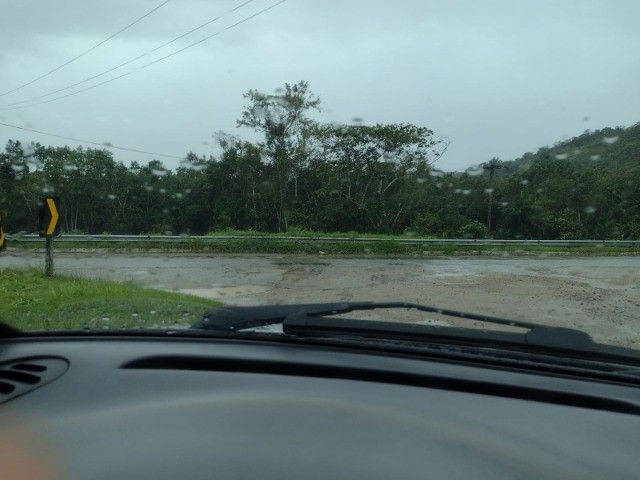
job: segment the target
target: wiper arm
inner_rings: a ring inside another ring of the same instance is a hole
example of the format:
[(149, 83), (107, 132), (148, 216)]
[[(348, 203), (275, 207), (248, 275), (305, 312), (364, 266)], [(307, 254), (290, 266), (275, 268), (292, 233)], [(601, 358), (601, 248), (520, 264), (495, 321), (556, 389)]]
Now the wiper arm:
[[(224, 307), (209, 309), (201, 322), (192, 328), (231, 332), (281, 323), (283, 333), (300, 337), (360, 337), (415, 341), (435, 340), (465, 342), (498, 347), (508, 345), (549, 348), (559, 350), (629, 358), (638, 358), (637, 352), (628, 349), (595, 343), (588, 334), (579, 330), (559, 327), (551, 327), (532, 323), (405, 302), (347, 302), (339, 303), (273, 305), (250, 307)], [(338, 318), (325, 318), (350, 312), (377, 309), (410, 309), (473, 321), (525, 329), (524, 333), (431, 325)]]
[(409, 309), (489, 323), (529, 329), (541, 327), (537, 324), (500, 318), (487, 315), (458, 311), (411, 303), (401, 302), (347, 302), (341, 303), (270, 305), (250, 307), (222, 307), (209, 309), (205, 313), (203, 323), (195, 327), (228, 331), (234, 331), (266, 325), (283, 323), (289, 317), (296, 315), (304, 315), (308, 317), (322, 317), (347, 313), (355, 311), (383, 309)]

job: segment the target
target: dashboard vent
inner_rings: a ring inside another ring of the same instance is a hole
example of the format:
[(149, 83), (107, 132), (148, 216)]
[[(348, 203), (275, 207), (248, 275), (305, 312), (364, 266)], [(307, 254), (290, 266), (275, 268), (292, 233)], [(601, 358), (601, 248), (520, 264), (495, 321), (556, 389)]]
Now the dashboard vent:
[(24, 394), (56, 379), (60, 376), (65, 373), (68, 368), (68, 362), (63, 359), (55, 357), (31, 357), (27, 358), (16, 359), (0, 363), (0, 403), (2, 403)]

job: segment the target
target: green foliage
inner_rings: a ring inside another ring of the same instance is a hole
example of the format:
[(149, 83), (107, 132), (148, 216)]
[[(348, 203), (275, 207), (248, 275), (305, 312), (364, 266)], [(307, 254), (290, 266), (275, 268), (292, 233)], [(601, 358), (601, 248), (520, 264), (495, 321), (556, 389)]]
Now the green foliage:
[(155, 159), (145, 164), (116, 162), (107, 150), (46, 146), (9, 141), (0, 157), (0, 211), (5, 229), (11, 233), (35, 230), (38, 196), (44, 191), (54, 191), (60, 196), (63, 232), (130, 234), (142, 233), (203, 234), (210, 232), (277, 232), (302, 236), (334, 235), (414, 235), (437, 237), (567, 239), (640, 239), (640, 124), (588, 133), (506, 163), (494, 158), (476, 169), (446, 174), (433, 168), (448, 146), (430, 128), (405, 123), (369, 125), (330, 125), (314, 123), (308, 115), (321, 104), (306, 82), (288, 84), (275, 95), (251, 90), (237, 125), (253, 129), (260, 137), (255, 144), (225, 134), (219, 139), (223, 151), (217, 159), (189, 153), (178, 168), (171, 170)]
[(462, 226), (459, 230), (459, 237), (467, 239), (477, 239), (486, 238), (488, 234), (487, 229), (485, 225), (477, 221), (473, 221)]

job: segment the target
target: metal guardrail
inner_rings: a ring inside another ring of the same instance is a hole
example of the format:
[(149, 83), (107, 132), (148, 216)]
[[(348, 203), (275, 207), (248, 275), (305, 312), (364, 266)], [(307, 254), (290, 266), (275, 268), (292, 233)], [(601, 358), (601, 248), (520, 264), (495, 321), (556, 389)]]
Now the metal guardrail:
[[(580, 246), (594, 246), (598, 245), (640, 247), (640, 240), (543, 240), (529, 239), (507, 240), (485, 239), (430, 239), (409, 237), (392, 239), (371, 237), (324, 237), (265, 235), (253, 235), (249, 236), (237, 235), (199, 236), (175, 235), (79, 235), (69, 234), (56, 237), (56, 242), (99, 243), (143, 243), (218, 242), (234, 240), (298, 241), (302, 242), (339, 243), (351, 242), (360, 243), (376, 243), (393, 241), (402, 244), (467, 246), (474, 245), (496, 246), (515, 245)], [(8, 240), (14, 242), (41, 242), (45, 240), (34, 234), (24, 234), (22, 235), (7, 235)]]

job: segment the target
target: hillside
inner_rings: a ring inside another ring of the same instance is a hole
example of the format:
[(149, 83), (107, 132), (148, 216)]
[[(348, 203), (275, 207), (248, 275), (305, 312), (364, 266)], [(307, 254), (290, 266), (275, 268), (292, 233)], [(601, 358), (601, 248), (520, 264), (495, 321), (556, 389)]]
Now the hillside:
[(602, 166), (614, 168), (640, 163), (640, 122), (628, 127), (606, 128), (594, 131), (586, 131), (580, 135), (558, 143), (552, 147), (542, 147), (535, 153), (529, 152), (514, 160), (504, 162), (509, 172), (513, 173), (528, 168), (536, 159), (552, 158), (570, 161), (579, 166), (588, 166), (597, 163)]

